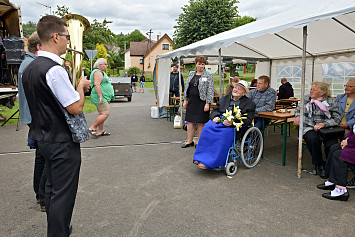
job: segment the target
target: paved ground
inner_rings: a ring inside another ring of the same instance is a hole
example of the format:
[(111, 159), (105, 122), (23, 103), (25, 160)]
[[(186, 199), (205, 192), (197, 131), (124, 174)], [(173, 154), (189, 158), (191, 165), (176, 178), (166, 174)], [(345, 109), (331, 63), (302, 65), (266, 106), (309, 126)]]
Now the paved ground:
[[(90, 140), (82, 145), (82, 166), (78, 193), (72, 221), (74, 228), (72, 236), (242, 236), (353, 236), (355, 215), (355, 191), (350, 189), (351, 196), (348, 202), (337, 202), (321, 198), (322, 190), (317, 190), (316, 185), (324, 181), (318, 177), (303, 173), (301, 180), (296, 177), (297, 142), (295, 133), (288, 139), (287, 166), (283, 167), (262, 159), (254, 169), (247, 169), (240, 165), (236, 176), (230, 180), (223, 172), (199, 170), (192, 162), (194, 148), (183, 149), (175, 142), (182, 142), (186, 137), (186, 131), (173, 129), (173, 124), (165, 119), (150, 119), (150, 108), (154, 103), (154, 97), (152, 93), (134, 94), (132, 102), (115, 102), (111, 104), (112, 111), (105, 128), (113, 135)], [(0, 209), (0, 236), (45, 236), (46, 224), (45, 214), (39, 211), (32, 188), (34, 153), (26, 147), (27, 126), (21, 125), (19, 132), (15, 131), (16, 125), (0, 127)], [(282, 138), (279, 133), (269, 133), (265, 146), (265, 156), (281, 162)], [(96, 112), (86, 115), (89, 125), (95, 118)], [(308, 154), (305, 158), (305, 168), (312, 168)]]

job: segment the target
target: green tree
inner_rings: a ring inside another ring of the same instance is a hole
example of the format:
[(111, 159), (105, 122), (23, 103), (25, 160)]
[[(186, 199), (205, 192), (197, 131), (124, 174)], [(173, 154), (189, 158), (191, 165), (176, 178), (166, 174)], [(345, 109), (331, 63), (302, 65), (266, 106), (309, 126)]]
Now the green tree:
[(101, 44), (97, 43), (95, 49), (99, 51), (98, 52), (96, 56), (95, 57), (94, 61), (95, 61), (99, 58), (103, 58), (107, 60), (107, 51), (104, 45), (105, 44)]
[(128, 36), (128, 40), (131, 42), (139, 42), (147, 38), (137, 29), (135, 29), (135, 30), (131, 32)]
[(126, 43), (126, 48), (127, 50), (130, 46), (130, 42), (139, 42), (147, 38), (137, 29), (126, 35), (122, 33), (121, 33), (116, 36), (116, 45), (120, 47), (121, 51), (124, 51), (125, 49), (125, 45)]
[(115, 41), (116, 35), (108, 28), (108, 24), (112, 23), (112, 21), (107, 21), (109, 20), (104, 19), (102, 23), (98, 22), (95, 18), (94, 20), (95, 21), (91, 24), (89, 32), (85, 35), (83, 37), (83, 49), (94, 49), (97, 43), (98, 44), (107, 44), (112, 45)]
[(109, 68), (113, 69), (116, 68), (124, 66), (123, 59), (123, 55), (119, 54), (121, 53), (117, 53), (109, 51), (107, 53), (108, 62)]
[[(108, 62), (107, 55), (107, 51), (104, 45), (105, 44), (101, 44), (97, 43), (95, 49), (99, 51), (98, 52), (93, 61), (93, 65), (95, 63), (97, 59), (102, 58), (106, 59)], [(106, 72), (109, 76), (109, 68), (108, 69), (107, 67)]]
[(29, 23), (23, 23), (22, 25), (23, 31), (23, 35), (27, 38), (34, 32), (36, 31), (36, 23), (31, 21), (27, 22)]
[(66, 15), (72, 13), (69, 11), (69, 7), (63, 6), (65, 5), (61, 6), (57, 5), (57, 10), (52, 14), (62, 17)]
[(237, 16), (235, 24), (233, 28), (235, 28), (249, 23), (257, 20), (257, 18), (254, 18), (250, 16)]
[(189, 0), (189, 4), (182, 7), (183, 13), (180, 14), (177, 20), (177, 25), (173, 27), (175, 28), (174, 35), (175, 47), (181, 47), (220, 33), (234, 28), (242, 23), (240, 19), (244, 21), (255, 19), (250, 17), (239, 17), (237, 7), (238, 0)]
[(128, 74), (132, 76), (134, 72), (137, 76), (139, 75), (141, 70), (137, 67), (133, 66), (135, 67), (130, 67), (128, 70)]

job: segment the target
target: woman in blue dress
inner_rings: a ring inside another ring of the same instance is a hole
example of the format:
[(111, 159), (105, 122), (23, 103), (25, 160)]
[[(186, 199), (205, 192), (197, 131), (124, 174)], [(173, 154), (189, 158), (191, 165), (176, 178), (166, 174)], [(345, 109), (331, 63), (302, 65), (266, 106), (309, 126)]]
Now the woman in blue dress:
[(224, 120), (223, 123), (219, 123), (220, 116), (228, 110), (233, 110), (235, 106), (239, 106), (241, 113), (245, 119), (243, 119), (243, 127), (239, 130), (237, 135), (242, 133), (251, 125), (256, 107), (254, 102), (245, 96), (249, 91), (247, 81), (240, 81), (237, 83), (233, 83), (234, 87), (231, 94), (228, 94), (220, 99), (216, 106), (211, 113), (210, 117), (211, 119), (204, 127), (201, 134), (200, 139), (195, 152), (193, 161), (202, 169), (210, 169), (224, 167), (229, 148), (232, 146), (234, 138), (234, 129), (232, 121)]

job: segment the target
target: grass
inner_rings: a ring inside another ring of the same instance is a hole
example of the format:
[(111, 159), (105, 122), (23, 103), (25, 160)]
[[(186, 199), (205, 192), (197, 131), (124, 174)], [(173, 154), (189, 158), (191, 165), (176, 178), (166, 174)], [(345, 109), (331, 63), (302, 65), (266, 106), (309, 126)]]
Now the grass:
[[(87, 96), (85, 98), (85, 104), (83, 110), (84, 113), (88, 113), (93, 112), (97, 110), (95, 105), (90, 103), (90, 98), (91, 97)], [(18, 102), (18, 100), (15, 101), (15, 105), (12, 109), (8, 109), (6, 106), (6, 110), (0, 110), (0, 114), (1, 114), (7, 118), (11, 117), (12, 114), (16, 112), (19, 107)], [(17, 119), (10, 119), (5, 125), (5, 126), (15, 124), (17, 124)], [(14, 117), (14, 118), (18, 118), (19, 114), (17, 113)], [(3, 122), (5, 121), (0, 121), (0, 126)], [(1, 108), (3, 108), (4, 107), (0, 107)]]
[[(242, 80), (246, 80), (245, 81), (251, 82), (251, 80), (255, 78), (255, 73), (245, 73), (247, 74), (242, 74), (238, 77)], [(216, 89), (219, 89), (219, 75), (214, 75), (214, 85)], [(153, 82), (145, 82), (145, 88), (154, 88)], [(226, 72), (227, 76), (228, 77), (224, 78), (224, 88), (228, 83), (228, 79), (230, 74)], [(184, 76), (184, 80), (186, 83), (187, 74), (188, 73), (184, 73), (183, 76)], [(223, 84), (223, 79), (222, 81), (222, 86)]]

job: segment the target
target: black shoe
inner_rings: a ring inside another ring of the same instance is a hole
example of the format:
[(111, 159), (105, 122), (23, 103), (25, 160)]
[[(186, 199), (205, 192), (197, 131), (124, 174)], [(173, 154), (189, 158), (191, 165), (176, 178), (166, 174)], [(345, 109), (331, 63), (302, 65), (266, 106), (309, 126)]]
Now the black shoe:
[(348, 200), (350, 195), (349, 194), (348, 192), (345, 193), (341, 195), (337, 196), (331, 196), (331, 192), (327, 193), (323, 193), (322, 196), (322, 197), (332, 200), (346, 201)]
[(326, 186), (323, 182), (322, 184), (317, 185), (318, 190), (319, 189), (326, 190), (334, 190), (335, 186), (335, 184)]
[(348, 188), (355, 188), (355, 177), (350, 181), (346, 184), (347, 189)]
[(73, 227), (72, 229), (72, 225), (70, 225), (69, 228), (69, 235), (71, 235), (72, 231)]
[(318, 173), (320, 177), (324, 179), (328, 179), (329, 176), (326, 174), (325, 170), (323, 165), (319, 165), (318, 168)]
[(188, 144), (186, 142), (180, 147), (185, 148), (189, 147), (194, 146), (194, 142), (192, 142)]

